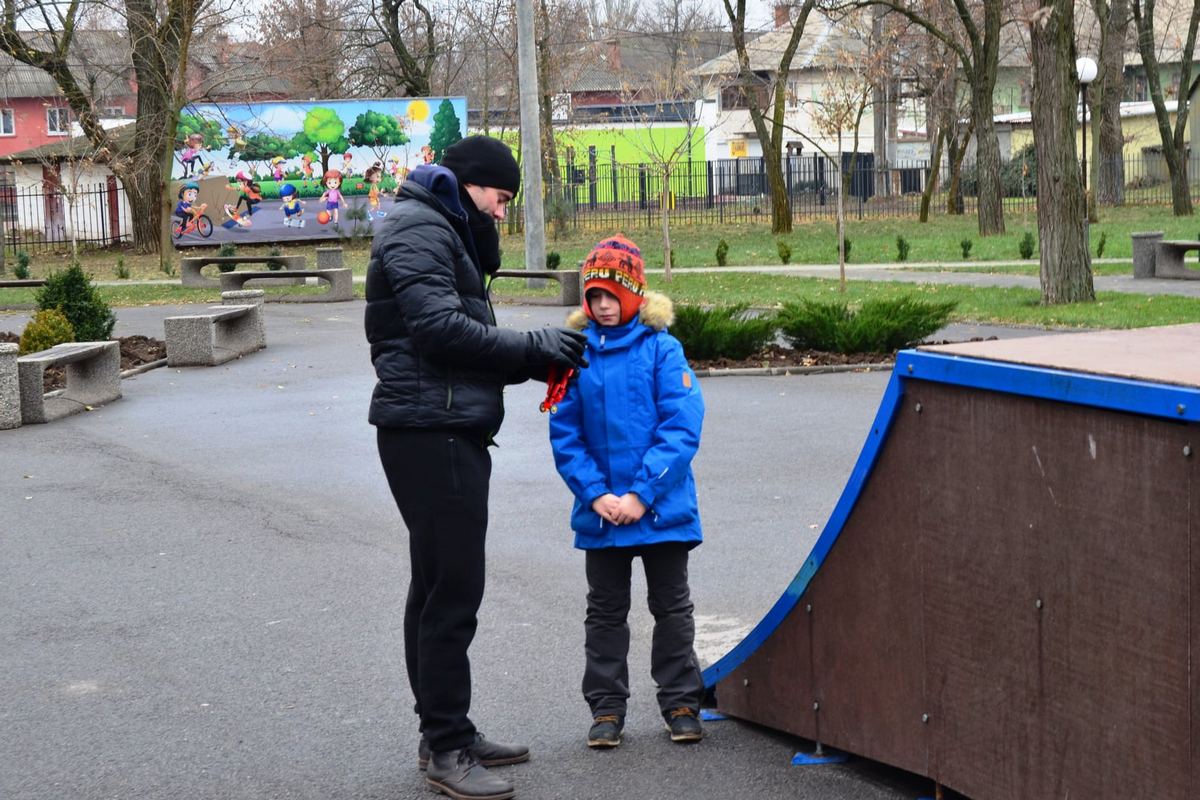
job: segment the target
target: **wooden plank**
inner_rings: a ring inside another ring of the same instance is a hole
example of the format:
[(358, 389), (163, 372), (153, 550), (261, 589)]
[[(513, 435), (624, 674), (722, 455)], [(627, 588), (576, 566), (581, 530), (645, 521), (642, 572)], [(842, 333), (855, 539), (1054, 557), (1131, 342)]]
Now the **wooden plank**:
[(1105, 331), (920, 347), (923, 351), (1145, 381), (1200, 388), (1200, 323), (1194, 324), (1116, 331)]

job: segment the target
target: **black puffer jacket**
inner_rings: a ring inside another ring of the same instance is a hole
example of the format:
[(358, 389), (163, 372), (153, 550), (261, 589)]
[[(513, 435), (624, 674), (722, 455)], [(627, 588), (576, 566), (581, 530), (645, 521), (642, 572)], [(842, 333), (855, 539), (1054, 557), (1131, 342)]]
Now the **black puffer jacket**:
[(417, 170), (401, 187), (394, 210), (374, 240), (366, 281), (365, 327), (378, 380), (371, 401), (369, 420), (372, 425), (393, 428), (458, 429), (476, 432), (487, 439), (498, 430), (503, 418), (502, 386), (526, 378), (526, 336), (521, 332), (497, 327), (488, 299), (484, 274), (477, 261), (453, 174), (441, 167), (428, 167)]

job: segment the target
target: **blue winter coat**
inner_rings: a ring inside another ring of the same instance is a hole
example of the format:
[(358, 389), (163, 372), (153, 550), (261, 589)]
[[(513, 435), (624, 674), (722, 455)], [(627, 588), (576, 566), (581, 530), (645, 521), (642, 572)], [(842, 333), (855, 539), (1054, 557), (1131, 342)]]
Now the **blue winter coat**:
[[(697, 380), (687, 363), (680, 343), (665, 330), (673, 318), (671, 302), (665, 296), (650, 293), (638, 319), (624, 326), (601, 328), (578, 310), (569, 322), (587, 333), (589, 367), (581, 370), (550, 420), (550, 438), (558, 471), (576, 498), (570, 520), (577, 549), (637, 546), (665, 542), (701, 543), (702, 535), (691, 463), (699, 445), (705, 407)], [(648, 509), (639, 522), (616, 527), (591, 510), (595, 499), (609, 492), (619, 497), (632, 490)]]

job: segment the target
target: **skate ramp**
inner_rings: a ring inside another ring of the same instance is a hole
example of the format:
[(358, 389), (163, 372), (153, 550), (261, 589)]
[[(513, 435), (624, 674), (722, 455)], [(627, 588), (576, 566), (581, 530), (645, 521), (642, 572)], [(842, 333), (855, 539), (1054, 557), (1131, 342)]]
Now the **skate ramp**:
[(923, 775), (977, 800), (1024, 798), (1200, 797), (1200, 691), (1192, 676), (1200, 635), (1200, 488), (1200, 324), (1124, 332), (1099, 332), (925, 348), (902, 352), (858, 461), (825, 530), (782, 597), (743, 642), (704, 673), (722, 712)]

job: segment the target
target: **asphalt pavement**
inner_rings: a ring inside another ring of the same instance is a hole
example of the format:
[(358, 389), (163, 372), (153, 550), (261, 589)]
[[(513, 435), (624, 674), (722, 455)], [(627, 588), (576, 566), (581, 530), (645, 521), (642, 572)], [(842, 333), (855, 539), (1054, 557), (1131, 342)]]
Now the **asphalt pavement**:
[[(406, 534), (386, 487), (366, 415), (374, 378), (362, 332), (362, 303), (266, 306), (268, 349), (216, 368), (153, 369), (123, 382), (123, 400), (50, 424), (0, 432), (0, 797), (10, 800), (310, 798), (316, 800), (429, 797), (415, 765), (418, 732), (404, 673), (401, 624), (407, 568)], [(580, 693), (585, 585), (582, 558), (567, 527), (570, 495), (554, 470), (539, 402), (545, 387), (531, 383), (507, 390), (508, 416), (494, 452), (487, 591), (472, 652), (475, 690), (472, 717), (490, 738), (528, 742), (535, 753), (529, 764), (505, 768), (526, 800), (781, 798), (900, 800), (933, 794), (931, 782), (861, 759), (842, 766), (792, 767), (790, 757), (813, 744), (733, 720), (708, 723), (705, 741), (689, 748), (669, 743), (658, 716), (649, 671), (650, 615), (635, 601), (631, 660), (632, 698), (625, 743), (613, 752), (592, 752), (583, 743), (590, 716)], [(873, 419), (888, 373), (846, 373), (838, 375), (704, 378), (707, 417), (696, 469), (706, 542), (692, 553), (691, 576), (701, 660), (713, 662), (755, 624), (799, 568), (835, 503)], [(117, 334), (161, 335), (162, 319), (187, 307), (119, 308)], [(562, 308), (504, 306), (497, 309), (501, 324), (522, 328), (559, 322)], [(0, 329), (19, 329), (23, 315), (0, 315)], [(1006, 330), (970, 328), (959, 335), (989, 335)], [(644, 597), (644, 582), (636, 576), (634, 597)]]

